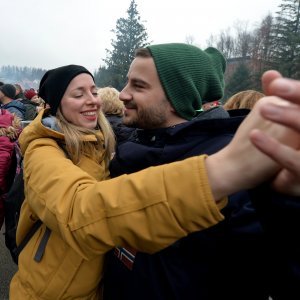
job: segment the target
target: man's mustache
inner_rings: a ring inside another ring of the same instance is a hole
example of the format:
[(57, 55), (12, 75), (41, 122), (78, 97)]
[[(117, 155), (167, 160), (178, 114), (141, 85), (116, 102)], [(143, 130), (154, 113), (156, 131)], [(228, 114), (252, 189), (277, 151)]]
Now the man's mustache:
[(128, 102), (130, 103), (126, 103), (125, 108), (128, 109), (136, 109), (137, 107), (137, 105), (133, 102)]

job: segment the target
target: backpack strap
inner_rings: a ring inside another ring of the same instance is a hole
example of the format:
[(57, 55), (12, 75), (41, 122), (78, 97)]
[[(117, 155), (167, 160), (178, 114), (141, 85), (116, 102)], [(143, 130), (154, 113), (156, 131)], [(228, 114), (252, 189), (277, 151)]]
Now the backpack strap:
[(40, 220), (38, 220), (32, 227), (21, 242), (17, 247), (16, 250), (16, 257), (18, 257), (21, 251), (22, 251), (29, 241), (40, 227), (42, 225), (42, 221)]
[[(39, 244), (38, 248), (34, 257), (35, 262), (40, 262), (42, 258), (45, 251), (46, 246), (51, 234), (51, 230), (47, 226), (46, 229), (42, 238)], [(16, 252), (17, 256), (15, 257), (18, 257), (20, 253), (24, 248), (36, 232), (40, 227), (43, 224), (41, 220), (38, 220), (32, 227), (26, 235), (25, 237), (22, 241), (17, 247)], [(70, 158), (63, 145), (59, 145), (62, 150), (64, 151), (65, 155), (69, 160)]]
[(47, 226), (46, 229), (41, 241), (34, 257), (34, 259), (36, 262), (40, 262), (42, 258), (45, 251), (46, 246), (51, 233), (51, 231)]

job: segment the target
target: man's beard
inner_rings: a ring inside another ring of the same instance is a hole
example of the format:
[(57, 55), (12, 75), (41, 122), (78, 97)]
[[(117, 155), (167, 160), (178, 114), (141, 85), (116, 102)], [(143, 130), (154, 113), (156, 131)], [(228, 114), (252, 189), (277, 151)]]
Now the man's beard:
[(163, 104), (162, 104), (158, 106), (153, 106), (145, 108), (136, 109), (136, 115), (127, 120), (126, 116), (124, 117), (123, 118), (123, 122), (125, 126), (144, 129), (152, 129), (165, 127), (167, 120), (166, 112), (167, 106)]

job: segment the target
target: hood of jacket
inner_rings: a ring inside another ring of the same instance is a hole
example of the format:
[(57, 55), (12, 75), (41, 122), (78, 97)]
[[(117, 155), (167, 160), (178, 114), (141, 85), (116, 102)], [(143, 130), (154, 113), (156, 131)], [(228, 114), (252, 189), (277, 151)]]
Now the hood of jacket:
[(46, 110), (42, 110), (38, 115), (29, 125), (25, 127), (20, 135), (19, 139), (21, 148), (22, 155), (24, 155), (29, 144), (33, 141), (39, 138), (52, 138), (59, 141), (63, 142), (64, 140), (64, 135), (60, 132), (54, 127), (54, 123), (52, 124), (52, 128), (46, 122), (45, 126), (43, 123), (43, 119), (48, 118), (46, 119), (51, 118), (49, 114), (49, 110), (48, 109)]

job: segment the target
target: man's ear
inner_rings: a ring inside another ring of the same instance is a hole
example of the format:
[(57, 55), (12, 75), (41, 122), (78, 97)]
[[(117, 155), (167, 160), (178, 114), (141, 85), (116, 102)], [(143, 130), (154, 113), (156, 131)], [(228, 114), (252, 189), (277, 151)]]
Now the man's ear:
[(170, 100), (168, 99), (167, 98), (170, 107), (170, 111), (175, 114), (177, 114), (177, 113)]
[(173, 106), (169, 106), (171, 107), (170, 111), (173, 113), (177, 113)]

